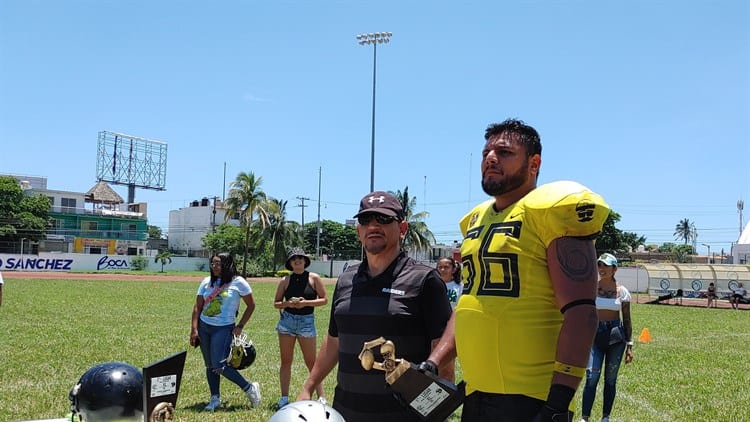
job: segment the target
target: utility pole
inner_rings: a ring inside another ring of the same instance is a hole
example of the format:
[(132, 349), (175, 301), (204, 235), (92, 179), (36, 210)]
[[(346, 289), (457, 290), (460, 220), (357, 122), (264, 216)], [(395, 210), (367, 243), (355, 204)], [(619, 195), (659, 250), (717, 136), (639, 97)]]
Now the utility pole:
[(223, 187), (222, 200), (223, 202), (226, 198), (226, 162), (224, 162), (223, 182)]
[(322, 167), (319, 167), (319, 183), (318, 196), (317, 219), (317, 223), (316, 250), (316, 258), (320, 260), (320, 246), (321, 224), (320, 216), (321, 198), (321, 189), (322, 171)]
[(305, 206), (305, 201), (310, 199), (311, 198), (297, 196), (296, 199), (300, 200), (302, 202), (296, 207), (301, 207), (302, 209), (302, 213), (301, 224), (303, 231), (304, 229), (304, 208), (308, 206), (306, 204)]
[(212, 219), (212, 224), (211, 222), (212, 229), (212, 233), (216, 233), (216, 208), (218, 197), (219, 196), (214, 196), (213, 199)]

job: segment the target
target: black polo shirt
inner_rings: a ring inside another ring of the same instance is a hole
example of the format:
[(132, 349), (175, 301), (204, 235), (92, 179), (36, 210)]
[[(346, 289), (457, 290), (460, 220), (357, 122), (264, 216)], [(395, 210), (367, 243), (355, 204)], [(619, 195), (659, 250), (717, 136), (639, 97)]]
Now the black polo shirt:
[[(367, 275), (367, 261), (348, 268), (338, 279), (332, 301), (328, 334), (339, 339), (339, 355), (338, 372), (333, 407), (341, 413), (348, 422), (380, 420), (402, 421), (407, 420), (419, 420), (412, 412), (394, 398), (385, 381), (385, 372), (378, 370), (364, 371), (358, 358), (364, 343), (382, 336), (395, 344), (395, 356), (418, 364), (429, 356), (432, 340), (440, 338), (452, 311), (445, 286), (437, 271), (408, 257), (405, 252), (401, 252), (390, 266), (381, 274), (373, 278)], [(383, 361), (377, 350), (374, 350), (377, 361)]]

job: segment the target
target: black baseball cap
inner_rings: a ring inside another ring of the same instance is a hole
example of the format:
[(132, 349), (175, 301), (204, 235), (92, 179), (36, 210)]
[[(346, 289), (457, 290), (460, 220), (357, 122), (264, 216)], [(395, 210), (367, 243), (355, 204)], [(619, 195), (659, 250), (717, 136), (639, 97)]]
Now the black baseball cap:
[(394, 196), (388, 192), (380, 191), (375, 191), (364, 196), (360, 202), (359, 212), (353, 216), (354, 218), (367, 213), (377, 213), (403, 220), (404, 216), (404, 212), (401, 202)]

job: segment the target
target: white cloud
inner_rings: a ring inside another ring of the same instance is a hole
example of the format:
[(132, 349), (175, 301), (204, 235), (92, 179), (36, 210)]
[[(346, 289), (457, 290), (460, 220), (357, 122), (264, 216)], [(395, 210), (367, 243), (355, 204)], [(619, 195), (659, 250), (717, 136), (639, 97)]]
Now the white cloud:
[(247, 93), (243, 95), (242, 99), (246, 102), (270, 102), (270, 100), (265, 98), (258, 97), (252, 94)]

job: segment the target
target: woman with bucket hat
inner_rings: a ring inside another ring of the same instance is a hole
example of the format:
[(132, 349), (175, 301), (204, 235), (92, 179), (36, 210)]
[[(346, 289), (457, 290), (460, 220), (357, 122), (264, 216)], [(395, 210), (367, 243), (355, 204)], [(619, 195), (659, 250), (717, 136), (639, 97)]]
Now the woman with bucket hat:
[[(276, 328), (278, 334), (281, 360), (280, 369), (280, 380), (281, 396), (276, 406), (280, 408), (289, 403), (288, 399), (295, 342), (299, 342), (303, 357), (308, 370), (312, 369), (316, 356), (316, 332), (314, 314), (314, 307), (326, 305), (327, 301), (325, 288), (319, 275), (305, 270), (311, 263), (310, 257), (300, 248), (293, 248), (289, 251), (285, 266), (292, 273), (280, 280), (275, 296), (274, 307), (280, 310), (280, 318)], [(323, 387), (322, 383), (315, 388), (319, 398), (323, 398)]]

